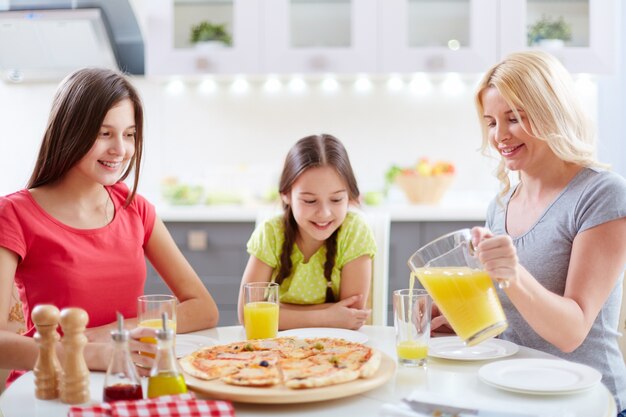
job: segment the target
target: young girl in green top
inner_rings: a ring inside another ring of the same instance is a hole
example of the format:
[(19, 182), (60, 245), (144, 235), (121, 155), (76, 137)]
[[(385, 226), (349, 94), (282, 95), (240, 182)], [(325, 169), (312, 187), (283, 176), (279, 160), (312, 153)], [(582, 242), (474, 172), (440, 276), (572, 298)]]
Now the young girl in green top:
[(284, 213), (261, 224), (253, 233), (247, 245), (250, 257), (243, 276), (239, 297), (239, 320), (243, 323), (243, 285), (250, 282), (269, 281), (280, 283), (280, 304), (279, 329), (307, 327), (332, 327), (356, 329), (362, 326), (371, 313), (365, 306), (369, 291), (372, 273), (372, 259), (376, 251), (373, 234), (363, 218), (356, 213), (348, 210), (350, 205), (358, 203), (359, 191), (346, 150), (339, 140), (330, 135), (323, 134), (301, 138), (288, 152), (280, 180), (279, 189)]

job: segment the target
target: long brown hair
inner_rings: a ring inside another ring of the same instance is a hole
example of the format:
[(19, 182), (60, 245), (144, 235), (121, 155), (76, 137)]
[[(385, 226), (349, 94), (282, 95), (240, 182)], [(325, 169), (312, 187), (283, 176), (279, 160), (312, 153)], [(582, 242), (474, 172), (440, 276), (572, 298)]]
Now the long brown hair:
[(119, 180), (123, 181), (134, 168), (134, 181), (132, 189), (126, 201), (127, 206), (134, 197), (138, 183), (143, 144), (143, 107), (137, 91), (122, 74), (108, 69), (87, 68), (76, 71), (66, 77), (60, 85), (54, 97), (47, 125), (35, 166), (27, 185), (29, 189), (53, 183), (63, 178), (68, 171), (88, 153), (96, 139), (107, 112), (123, 99), (130, 99), (134, 107), (135, 127), (135, 152), (126, 170)]
[[(346, 150), (340, 141), (332, 135), (320, 134), (305, 137), (301, 139), (291, 148), (286, 157), (279, 184), (279, 194), (284, 195), (290, 193), (294, 183), (300, 175), (310, 168), (329, 166), (334, 168), (347, 185), (350, 200), (354, 201), (358, 200), (360, 193)], [(290, 205), (283, 201), (284, 214), (283, 218), (285, 239), (282, 248), (280, 258), (280, 267), (276, 279), (279, 284), (291, 274), (292, 267), (291, 256), (296, 239), (298, 227)], [(339, 227), (325, 242), (326, 250), (326, 260), (324, 266), (324, 275), (330, 286), (332, 271), (334, 267), (337, 249), (337, 235), (340, 229)], [(326, 301), (332, 303), (335, 299), (332, 290), (328, 285), (326, 295)]]

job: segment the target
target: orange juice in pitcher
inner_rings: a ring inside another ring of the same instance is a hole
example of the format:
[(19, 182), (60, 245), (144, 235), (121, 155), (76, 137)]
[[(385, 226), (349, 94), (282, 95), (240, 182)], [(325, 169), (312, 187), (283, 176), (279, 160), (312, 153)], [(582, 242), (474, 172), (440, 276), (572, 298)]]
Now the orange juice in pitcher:
[[(417, 269), (415, 272), (420, 282), (429, 293), (458, 336), (469, 344), (476, 344), (483, 340), (501, 333), (506, 327), (506, 319), (494, 286), (490, 277), (485, 271), (460, 267), (452, 268), (435, 267)], [(480, 340), (474, 340), (480, 335)]]
[(474, 254), (469, 229), (463, 229), (443, 236), (422, 247), (410, 257), (408, 264), (412, 271), (411, 286), (415, 275), (428, 292), (457, 335), (469, 346), (477, 344), (504, 331), (508, 324), (491, 277), (483, 270), (482, 266)]

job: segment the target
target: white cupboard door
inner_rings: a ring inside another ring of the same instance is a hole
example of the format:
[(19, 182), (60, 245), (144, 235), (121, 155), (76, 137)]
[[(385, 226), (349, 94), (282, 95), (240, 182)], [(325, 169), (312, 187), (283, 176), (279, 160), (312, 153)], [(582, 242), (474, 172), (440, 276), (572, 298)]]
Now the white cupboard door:
[(339, 73), (372, 72), (376, 71), (377, 53), (377, 0), (264, 0), (264, 26), (262, 67), (264, 72), (271, 73)]
[[(213, 73), (218, 74), (243, 73), (254, 73), (259, 71), (260, 61), (260, 49), (259, 40), (260, 30), (259, 17), (261, 0), (150, 0), (149, 4), (146, 40), (146, 71), (148, 75), (197, 74)], [(203, 21), (225, 25), (232, 38), (232, 44), (219, 46), (192, 44), (190, 40), (191, 27)]]
[(380, 71), (387, 72), (479, 72), (485, 70), (497, 60), (497, 0), (385, 0), (380, 2), (380, 25), (381, 29), (380, 46), (382, 56)]
[[(501, 34), (500, 53), (501, 58), (512, 52), (531, 49), (542, 49), (556, 56), (571, 72), (610, 73), (615, 69), (615, 42), (617, 27), (616, 23), (617, 13), (616, 0), (501, 0), (500, 17)], [(541, 33), (532, 29), (541, 19), (551, 24), (560, 19), (565, 22), (571, 35), (566, 41), (540, 40)]]

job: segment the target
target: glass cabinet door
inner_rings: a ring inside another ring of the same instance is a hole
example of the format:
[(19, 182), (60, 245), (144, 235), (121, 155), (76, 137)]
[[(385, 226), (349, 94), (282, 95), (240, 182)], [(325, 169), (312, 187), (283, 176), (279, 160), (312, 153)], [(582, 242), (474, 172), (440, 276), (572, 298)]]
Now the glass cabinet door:
[(268, 72), (279, 73), (301, 72), (305, 73), (326, 72), (371, 72), (376, 70), (377, 0), (264, 0), (264, 34), (263, 69)]
[(599, 73), (612, 71), (614, 67), (614, 48), (616, 7), (615, 0), (501, 0), (501, 56), (503, 57), (512, 52), (525, 49), (541, 49), (551, 53), (561, 60), (571, 72), (588, 72)]
[(146, 60), (148, 74), (178, 74), (259, 72), (260, 0), (151, 0), (146, 3), (148, 8)]
[(496, 23), (498, 0), (387, 0), (381, 3), (380, 11), (381, 21), (381, 45), (382, 57), (381, 66), (383, 71), (423, 71), (436, 72), (459, 71), (471, 72), (482, 71), (495, 61), (497, 50)]

